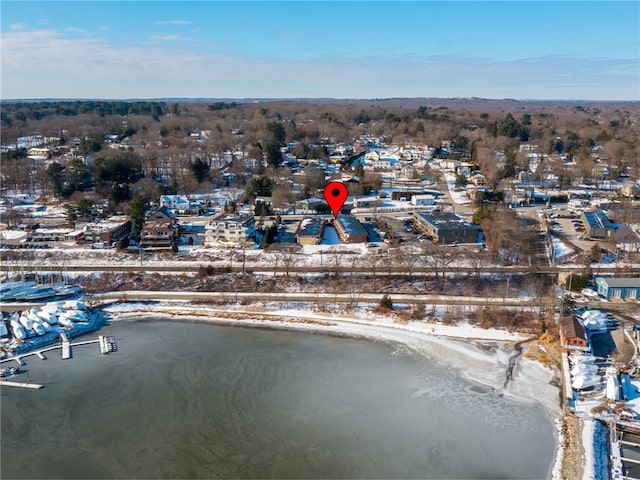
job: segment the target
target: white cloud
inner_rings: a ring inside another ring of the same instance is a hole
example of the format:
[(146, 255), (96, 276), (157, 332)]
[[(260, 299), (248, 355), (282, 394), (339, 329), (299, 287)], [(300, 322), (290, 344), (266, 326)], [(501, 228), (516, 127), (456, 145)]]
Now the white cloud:
[(24, 23), (13, 23), (9, 25), (9, 29), (12, 30), (23, 30), (25, 29), (27, 25)]
[(2, 32), (0, 45), (1, 51), (2, 98), (69, 97), (109, 98), (190, 97), (318, 97), (363, 98), (441, 96), (547, 99), (639, 99), (639, 59), (590, 59), (571, 57), (543, 57), (497, 62), (490, 59), (455, 56), (373, 56), (369, 58), (310, 58), (303, 60), (271, 58), (253, 58), (216, 51), (201, 51), (181, 47), (179, 35), (155, 35), (147, 45), (118, 47), (95, 37), (70, 38), (60, 31), (44, 30)]
[(156, 34), (149, 36), (148, 41), (154, 43), (152, 42), (169, 41), (181, 41), (186, 39), (182, 36), (173, 34)]

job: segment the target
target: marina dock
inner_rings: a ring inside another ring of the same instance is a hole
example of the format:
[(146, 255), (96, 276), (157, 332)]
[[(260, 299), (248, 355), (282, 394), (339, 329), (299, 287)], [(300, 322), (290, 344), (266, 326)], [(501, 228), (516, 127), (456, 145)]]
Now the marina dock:
[(14, 382), (10, 381), (0, 380), (0, 386), (7, 386), (24, 388), (35, 389), (40, 389), (44, 387), (43, 385), (37, 384), (28, 383), (20, 382)]
[(71, 352), (71, 347), (99, 343), (100, 353), (103, 355), (118, 351), (117, 343), (114, 337), (110, 336), (99, 336), (98, 339), (71, 343), (65, 333), (60, 333), (61, 343), (56, 345), (10, 357), (0, 360), (0, 364), (7, 362), (14, 361), (18, 363), (18, 365), (23, 366), (25, 365), (23, 358), (33, 355), (37, 356), (42, 360), (46, 360), (45, 352), (61, 348), (62, 350), (62, 359), (68, 359), (72, 358)]
[(64, 332), (61, 332), (60, 334), (62, 350), (62, 359), (70, 359), (71, 357), (71, 352), (70, 343), (68, 338)]

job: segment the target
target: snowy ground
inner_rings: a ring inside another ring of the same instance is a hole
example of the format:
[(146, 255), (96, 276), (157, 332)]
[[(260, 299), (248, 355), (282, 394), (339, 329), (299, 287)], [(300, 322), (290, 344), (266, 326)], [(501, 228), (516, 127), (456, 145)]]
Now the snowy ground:
[(444, 175), (446, 180), (450, 195), (453, 201), (457, 204), (463, 205), (467, 205), (472, 203), (470, 199), (466, 196), (466, 192), (464, 189), (460, 191), (456, 191), (455, 186), (456, 178), (454, 174), (446, 172)]
[(551, 235), (550, 237), (553, 245), (553, 249), (554, 257), (557, 260), (575, 253), (573, 249), (565, 244), (561, 239), (555, 236)]

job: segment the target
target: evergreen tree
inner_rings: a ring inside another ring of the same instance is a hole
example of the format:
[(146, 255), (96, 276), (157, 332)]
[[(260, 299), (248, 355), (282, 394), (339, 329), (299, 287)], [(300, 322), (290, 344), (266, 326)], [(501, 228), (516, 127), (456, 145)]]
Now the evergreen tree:
[(145, 203), (140, 195), (134, 195), (129, 204), (130, 215), (130, 219), (132, 224), (132, 238), (139, 239), (140, 234), (144, 222), (145, 210)]

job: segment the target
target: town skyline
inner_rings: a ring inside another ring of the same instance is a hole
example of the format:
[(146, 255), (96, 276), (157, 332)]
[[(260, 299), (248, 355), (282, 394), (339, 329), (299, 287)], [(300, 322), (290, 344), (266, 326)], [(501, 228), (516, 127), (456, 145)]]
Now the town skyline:
[(52, 98), (354, 98), (476, 97), (489, 99), (584, 100), (625, 101), (640, 99), (640, 6), (633, 2), (204, 2), (6, 2), (2, 3), (2, 99)]

